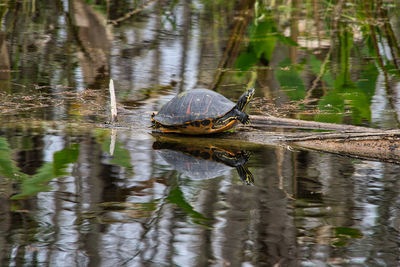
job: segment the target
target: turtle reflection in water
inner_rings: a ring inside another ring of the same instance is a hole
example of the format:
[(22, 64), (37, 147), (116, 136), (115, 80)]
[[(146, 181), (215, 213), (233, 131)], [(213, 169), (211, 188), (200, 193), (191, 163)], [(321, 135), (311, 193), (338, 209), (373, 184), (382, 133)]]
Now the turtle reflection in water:
[(254, 177), (244, 164), (248, 161), (250, 154), (249, 152), (243, 151), (234, 152), (214, 146), (187, 146), (183, 144), (174, 142), (163, 142), (157, 141), (153, 143), (153, 149), (159, 150), (159, 153), (164, 160), (178, 171), (185, 174), (194, 179), (211, 179), (223, 175), (232, 168), (236, 168), (240, 178), (248, 185), (254, 183)]

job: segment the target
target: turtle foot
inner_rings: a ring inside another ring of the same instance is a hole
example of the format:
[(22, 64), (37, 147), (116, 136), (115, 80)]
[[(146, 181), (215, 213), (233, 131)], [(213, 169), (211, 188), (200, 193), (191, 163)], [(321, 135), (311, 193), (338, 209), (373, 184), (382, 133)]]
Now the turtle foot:
[(239, 116), (238, 118), (241, 123), (245, 125), (250, 123), (249, 115), (246, 115), (248, 114), (242, 112)]

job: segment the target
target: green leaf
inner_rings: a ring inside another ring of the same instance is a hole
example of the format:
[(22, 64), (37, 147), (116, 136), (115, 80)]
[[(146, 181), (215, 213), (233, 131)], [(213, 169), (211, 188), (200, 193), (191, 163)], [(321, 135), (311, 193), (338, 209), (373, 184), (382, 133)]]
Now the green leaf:
[[(113, 153), (112, 158), (109, 163), (127, 168), (128, 170), (132, 170), (133, 168), (131, 161), (131, 157), (129, 151), (123, 147), (123, 144), (117, 141), (116, 140)], [(101, 144), (101, 150), (107, 153), (110, 153), (111, 139), (110, 131), (107, 129), (96, 129), (95, 134), (96, 138), (96, 142)]]
[(276, 46), (278, 40), (285, 44), (292, 46), (297, 46), (298, 44), (289, 38), (278, 32), (276, 24), (270, 10), (264, 5), (257, 2), (256, 5), (256, 14), (252, 23), (249, 28), (249, 43), (242, 53), (237, 57), (236, 66), (237, 67), (242, 70), (247, 70), (259, 62), (262, 62), (265, 66), (269, 63), (275, 50)]
[(357, 238), (362, 238), (363, 236), (360, 230), (355, 228), (347, 227), (336, 227), (335, 229), (335, 233), (336, 237), (340, 237)]
[(9, 147), (8, 143), (6, 139), (7, 138), (0, 137), (0, 174), (1, 174), (8, 178), (15, 179), (20, 179), (26, 175), (22, 173), (18, 170), (15, 161), (12, 160), (11, 156), (13, 152)]
[(371, 114), (370, 105), (375, 91), (377, 78), (379, 73), (376, 66), (372, 63), (365, 66), (361, 71), (359, 80), (355, 83), (352, 82), (348, 74), (342, 71), (338, 76), (334, 84), (335, 88), (327, 93), (318, 103), (319, 109), (326, 112), (332, 112), (338, 114), (320, 114), (315, 117), (316, 121), (342, 123), (342, 118), (345, 112), (350, 112), (354, 124), (361, 124), (365, 120), (371, 121)]
[(204, 221), (208, 220), (205, 216), (198, 212), (194, 210), (194, 209), (185, 199), (182, 192), (178, 186), (170, 191), (170, 193), (167, 199), (170, 203), (174, 203), (175, 204), (183, 210), (186, 214), (192, 218), (195, 223), (203, 224), (202, 221)]
[(22, 199), (36, 194), (40, 192), (47, 191), (51, 190), (51, 188), (47, 186), (47, 183), (54, 178), (53, 168), (53, 164), (51, 163), (46, 163), (40, 167), (35, 175), (30, 177), (26, 177), (22, 182), (21, 187), (21, 193), (13, 196), (11, 199)]
[(279, 68), (275, 72), (276, 77), (279, 82), (281, 89), (292, 101), (304, 99), (305, 95), (305, 86), (301, 77), (300, 76), (299, 71), (294, 68), (293, 67), (290, 62), (289, 59), (285, 59), (280, 65), (279, 63)]
[(272, 19), (268, 19), (257, 24), (254, 28), (250, 38), (250, 46), (256, 55), (257, 59), (263, 59), (269, 61), (272, 57), (272, 55), (276, 46), (277, 37), (276, 36), (276, 27)]
[(116, 141), (113, 157), (110, 161), (110, 163), (124, 167), (128, 169), (128, 170), (132, 170), (133, 167), (131, 161), (131, 157), (129, 152), (127, 149), (123, 148), (121, 143), (117, 142)]
[(78, 144), (74, 144), (69, 148), (67, 148), (60, 151), (55, 152), (53, 156), (53, 167), (54, 175), (55, 177), (68, 174), (64, 172), (64, 170), (67, 166), (69, 164), (77, 161), (79, 154), (79, 146)]
[(277, 39), (282, 43), (288, 46), (293, 46), (298, 47), (299, 45), (299, 44), (290, 38), (283, 35), (283, 34), (277, 33), (279, 34), (276, 34)]
[[(131, 162), (131, 158), (130, 154), (128, 150), (124, 148), (120, 142), (116, 141), (115, 144), (113, 155), (112, 159), (110, 159), (110, 163), (127, 168), (128, 170), (132, 170), (133, 167)], [(109, 153), (110, 146), (111, 142), (109, 138), (108, 138), (103, 141), (102, 146), (102, 150), (108, 153)]]
[(53, 157), (54, 161), (46, 163), (40, 167), (35, 175), (31, 176), (25, 175), (22, 180), (21, 187), (21, 193), (13, 196), (11, 199), (20, 199), (25, 198), (29, 196), (34, 195), (40, 192), (51, 190), (51, 188), (47, 186), (48, 182), (55, 178), (69, 174), (64, 170), (69, 166), (67, 165), (77, 161), (79, 154), (79, 144), (74, 144), (69, 148), (67, 148), (60, 151), (54, 153)]
[(246, 51), (240, 54), (236, 61), (236, 68), (240, 69), (240, 70), (244, 71), (248, 70), (258, 62), (258, 59), (255, 53), (251, 50), (250, 51)]
[(347, 246), (348, 242), (344, 240), (339, 240), (332, 243), (332, 245), (336, 247), (343, 247)]
[(363, 236), (360, 230), (355, 228), (347, 227), (337, 227), (335, 228), (334, 229), (335, 233), (334, 234), (334, 240), (335, 240), (332, 244), (333, 246), (340, 247), (345, 247), (350, 239), (358, 238), (362, 238)]

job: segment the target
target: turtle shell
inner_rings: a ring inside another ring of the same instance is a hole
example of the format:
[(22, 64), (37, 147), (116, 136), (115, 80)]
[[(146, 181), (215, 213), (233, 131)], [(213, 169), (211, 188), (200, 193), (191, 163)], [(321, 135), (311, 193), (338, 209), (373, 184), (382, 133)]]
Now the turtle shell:
[(183, 92), (176, 96), (164, 105), (158, 113), (158, 114), (154, 116), (154, 119), (162, 124), (172, 126), (177, 125), (181, 125), (188, 122), (200, 121), (222, 117), (234, 108), (236, 104), (231, 101), (222, 95), (213, 91), (205, 89), (193, 89), (188, 91)]

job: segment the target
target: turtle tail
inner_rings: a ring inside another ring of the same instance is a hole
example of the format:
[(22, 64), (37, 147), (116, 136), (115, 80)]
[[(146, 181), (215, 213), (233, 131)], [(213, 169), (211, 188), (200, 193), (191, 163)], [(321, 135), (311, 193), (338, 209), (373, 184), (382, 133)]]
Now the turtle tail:
[(243, 94), (242, 95), (239, 99), (237, 105), (236, 105), (238, 109), (239, 110), (243, 112), (245, 109), (247, 105), (252, 99), (255, 93), (255, 89), (253, 88), (251, 88)]

